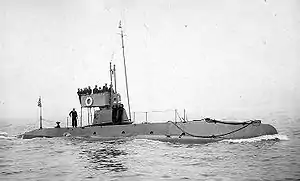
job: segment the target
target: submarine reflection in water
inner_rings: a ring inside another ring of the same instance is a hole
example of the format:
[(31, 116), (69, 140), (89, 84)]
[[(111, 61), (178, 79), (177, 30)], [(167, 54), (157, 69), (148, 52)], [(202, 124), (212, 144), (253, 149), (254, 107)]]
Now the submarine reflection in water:
[(83, 147), (82, 152), (78, 153), (88, 161), (86, 168), (93, 170), (108, 172), (120, 172), (127, 171), (128, 168), (125, 167), (123, 163), (122, 156), (129, 154), (122, 150), (118, 149), (116, 144), (121, 144), (119, 143), (107, 143), (107, 142), (96, 146), (96, 148), (84, 148)]

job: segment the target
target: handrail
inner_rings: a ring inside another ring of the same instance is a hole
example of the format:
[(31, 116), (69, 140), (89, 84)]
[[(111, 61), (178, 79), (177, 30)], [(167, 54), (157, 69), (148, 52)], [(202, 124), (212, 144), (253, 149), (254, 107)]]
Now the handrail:
[[(164, 121), (174, 120), (172, 121), (177, 122), (177, 118), (179, 118), (180, 122), (185, 122), (186, 120), (180, 116), (180, 115), (177, 110), (178, 109), (167, 109), (165, 110), (160, 110), (144, 111), (136, 111), (132, 112), (133, 116), (133, 122), (136, 122), (137, 121), (136, 119), (138, 115), (138, 114), (143, 116), (141, 117), (144, 117), (143, 121), (139, 121), (137, 122), (141, 122), (145, 121), (144, 122), (148, 123), (149, 119), (149, 116), (154, 114), (157, 113), (164, 113), (168, 112), (173, 114), (173, 116), (171, 115), (167, 116), (170, 118), (168, 119), (161, 120)], [(152, 121), (154, 120), (149, 120)]]

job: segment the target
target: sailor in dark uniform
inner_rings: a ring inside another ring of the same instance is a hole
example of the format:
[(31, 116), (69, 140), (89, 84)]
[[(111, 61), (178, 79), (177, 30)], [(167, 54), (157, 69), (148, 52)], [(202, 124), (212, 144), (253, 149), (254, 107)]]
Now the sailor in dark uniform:
[(118, 116), (117, 120), (118, 118), (118, 123), (122, 123), (123, 119), (123, 110), (124, 112), (123, 104), (120, 104), (119, 108), (118, 109)]
[(91, 95), (92, 91), (92, 90), (90, 86), (88, 86), (88, 95)]
[(99, 93), (98, 90), (97, 85), (95, 85), (95, 88), (93, 90), (93, 94), (95, 94)]
[(73, 109), (69, 114), (70, 117), (72, 117), (72, 127), (77, 127), (77, 113), (74, 107)]
[(112, 84), (110, 84), (109, 91), (110, 93), (114, 93), (114, 90)]
[(108, 92), (107, 82), (103, 87), (103, 92)]
[(77, 93), (79, 97), (79, 101), (81, 102), (81, 95), (83, 94), (83, 90), (79, 88), (78, 89)]
[(113, 104), (112, 109), (112, 120), (113, 124), (117, 124), (117, 111), (118, 105), (117, 104)]
[(88, 89), (86, 87), (84, 88), (82, 93), (85, 95), (89, 94), (88, 93)]

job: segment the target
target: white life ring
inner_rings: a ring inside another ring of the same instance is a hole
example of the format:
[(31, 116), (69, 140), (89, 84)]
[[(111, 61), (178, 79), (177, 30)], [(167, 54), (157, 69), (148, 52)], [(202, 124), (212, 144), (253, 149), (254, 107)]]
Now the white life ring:
[(86, 106), (91, 106), (93, 104), (93, 100), (92, 97), (87, 97), (85, 101)]

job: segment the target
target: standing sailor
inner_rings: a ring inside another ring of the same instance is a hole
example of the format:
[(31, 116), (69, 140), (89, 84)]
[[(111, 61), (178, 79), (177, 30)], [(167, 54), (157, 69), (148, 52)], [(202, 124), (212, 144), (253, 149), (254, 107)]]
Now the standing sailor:
[(74, 107), (73, 109), (69, 114), (70, 117), (72, 117), (72, 127), (77, 127), (77, 113)]
[(93, 90), (93, 94), (95, 94), (99, 93), (97, 85), (95, 85), (95, 88)]

